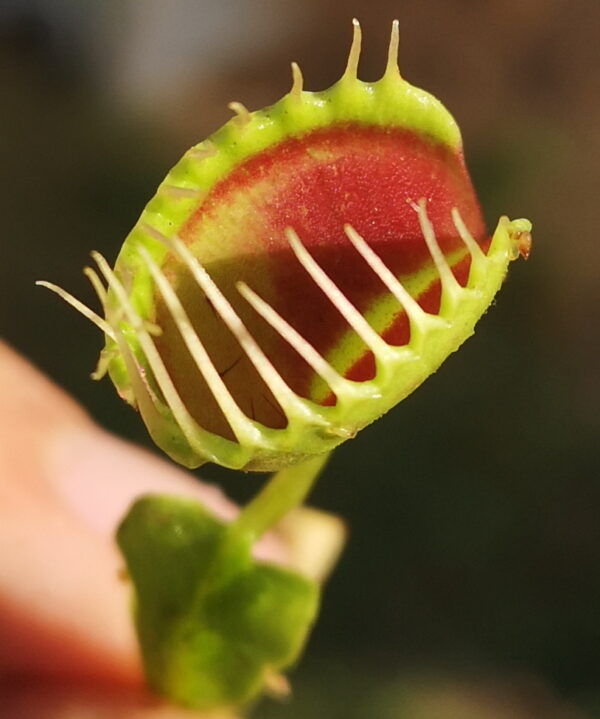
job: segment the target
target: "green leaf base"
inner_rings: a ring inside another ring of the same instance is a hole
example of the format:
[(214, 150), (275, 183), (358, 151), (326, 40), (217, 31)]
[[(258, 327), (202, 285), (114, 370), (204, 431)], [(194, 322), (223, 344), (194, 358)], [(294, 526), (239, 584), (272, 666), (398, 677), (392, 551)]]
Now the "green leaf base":
[(152, 690), (181, 705), (204, 710), (238, 707), (257, 697), (273, 675), (290, 666), (298, 657), (318, 610), (319, 590), (315, 583), (292, 571), (255, 560), (251, 552), (251, 534), (217, 520), (198, 502), (167, 496), (146, 496), (134, 504), (118, 529), (117, 539), (135, 589), (135, 620), (148, 684)]

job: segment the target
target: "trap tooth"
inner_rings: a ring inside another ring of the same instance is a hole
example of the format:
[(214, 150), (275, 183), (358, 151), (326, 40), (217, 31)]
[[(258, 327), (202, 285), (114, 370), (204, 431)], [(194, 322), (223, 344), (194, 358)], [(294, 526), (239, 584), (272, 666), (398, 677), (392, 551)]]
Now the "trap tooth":
[(234, 117), (205, 141), (194, 146), (169, 173), (123, 245), (113, 271), (101, 255), (94, 256), (107, 290), (93, 270), (85, 270), (102, 303), (103, 318), (54, 285), (45, 283), (100, 328), (107, 338), (96, 376), (107, 370), (122, 397), (138, 408), (154, 440), (176, 460), (190, 467), (210, 461), (234, 468), (272, 470), (330, 450), (395, 405), (430, 375), (471, 333), (503, 281), (510, 260), (530, 254), (531, 224), (502, 218), (490, 239), (463, 158), (461, 136), (454, 119), (436, 98), (404, 81), (398, 67), (399, 28), (395, 20), (382, 79), (370, 84), (358, 79), (362, 30), (355, 19), (347, 66), (339, 81), (323, 92), (307, 92), (299, 66), (293, 62), (291, 91), (272, 106), (252, 113), (240, 102), (229, 103)]

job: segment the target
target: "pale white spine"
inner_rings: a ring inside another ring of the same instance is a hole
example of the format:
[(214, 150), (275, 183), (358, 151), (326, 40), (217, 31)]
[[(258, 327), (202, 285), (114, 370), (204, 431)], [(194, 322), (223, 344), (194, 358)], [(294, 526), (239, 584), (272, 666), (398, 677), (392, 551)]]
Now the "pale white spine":
[(258, 295), (244, 282), (238, 282), (236, 286), (241, 295), (245, 298), (257, 313), (285, 340), (330, 387), (334, 391), (339, 390), (346, 384), (346, 380), (338, 374), (335, 370), (309, 342), (298, 332), (269, 304)]
[(83, 270), (83, 273), (89, 281), (95, 291), (106, 317), (107, 301), (107, 295), (106, 290), (99, 277), (93, 268), (85, 266)]
[(112, 339), (116, 339), (112, 328), (108, 323), (75, 297), (63, 289), (52, 283), (40, 280), (34, 284), (47, 288), (59, 296), (81, 314), (89, 320), (108, 336)]
[(202, 147), (194, 147), (187, 151), (186, 156), (196, 160), (201, 161), (218, 154), (218, 150), (215, 144), (209, 140), (206, 140), (201, 143)]
[(358, 20), (355, 18), (352, 20), (353, 24), (353, 35), (352, 42), (348, 57), (346, 68), (342, 79), (351, 80), (356, 80), (357, 78), (358, 66), (360, 57), (362, 34), (360, 24)]
[(154, 342), (143, 321), (133, 307), (123, 286), (100, 253), (94, 252), (92, 255), (109, 286), (113, 291), (117, 300), (121, 306), (128, 321), (133, 328), (141, 348), (145, 355), (151, 370), (165, 400), (172, 412), (184, 435), (192, 447), (199, 447), (200, 435), (205, 433), (192, 418), (174, 385)]
[(398, 20), (394, 20), (392, 24), (386, 69), (385, 72), (384, 77), (400, 77), (400, 73), (398, 63), (399, 37), (399, 24)]
[(299, 101), (301, 99), (303, 88), (303, 77), (301, 69), (296, 62), (291, 62), (292, 76), (292, 87), (290, 91), (290, 95), (295, 101)]
[(197, 284), (211, 302), (215, 310), (232, 333), (251, 362), (261, 377), (270, 389), (286, 414), (292, 414), (305, 413), (304, 404), (286, 383), (249, 332), (244, 324), (228, 301), (203, 267), (179, 238), (175, 237), (166, 243), (171, 246), (191, 273)]
[(431, 256), (438, 272), (443, 292), (449, 300), (455, 303), (463, 289), (456, 279), (442, 251), (436, 238), (434, 230), (426, 211), (426, 200), (421, 198), (417, 204), (411, 204), (417, 214), (422, 233)]
[(471, 255), (473, 264), (480, 266), (484, 264), (486, 260), (486, 256), (481, 248), (471, 235), (462, 218), (457, 208), (453, 208), (451, 213), (453, 221), (458, 233)]
[(177, 295), (162, 272), (144, 248), (140, 246), (138, 250), (150, 272), (181, 335), (195, 363), (239, 442), (250, 441), (258, 441), (260, 434), (249, 419), (241, 410), (219, 374), (191, 322)]
[(247, 126), (251, 119), (251, 115), (249, 111), (243, 103), (236, 101), (234, 101), (229, 103), (227, 107), (234, 112), (236, 116), (234, 120), (240, 128)]
[(345, 232), (350, 241), (371, 268), (401, 305), (409, 319), (412, 339), (419, 331), (422, 335), (427, 328), (436, 325), (446, 326), (448, 324), (436, 315), (431, 315), (424, 311), (417, 302), (408, 292), (379, 257), (351, 225), (345, 225)]
[(299, 262), (364, 343), (375, 355), (382, 362), (391, 357), (391, 348), (375, 331), (318, 264), (306, 249), (295, 232), (290, 228), (286, 228), (286, 234), (291, 247)]

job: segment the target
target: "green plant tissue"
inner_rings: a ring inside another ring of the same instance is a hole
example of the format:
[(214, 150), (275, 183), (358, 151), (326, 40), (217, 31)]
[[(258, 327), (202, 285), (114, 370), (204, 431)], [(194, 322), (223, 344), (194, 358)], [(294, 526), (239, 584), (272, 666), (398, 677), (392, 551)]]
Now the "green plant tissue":
[(128, 572), (135, 589), (135, 620), (146, 672), (151, 689), (176, 702), (199, 709), (238, 706), (251, 700), (262, 691), (266, 678), (292, 664), (301, 650), (318, 608), (319, 590), (315, 583), (296, 573), (275, 565), (256, 561), (251, 554), (252, 538), (217, 520), (199, 502), (164, 496), (147, 496), (136, 501), (118, 529), (117, 540), (126, 561)]

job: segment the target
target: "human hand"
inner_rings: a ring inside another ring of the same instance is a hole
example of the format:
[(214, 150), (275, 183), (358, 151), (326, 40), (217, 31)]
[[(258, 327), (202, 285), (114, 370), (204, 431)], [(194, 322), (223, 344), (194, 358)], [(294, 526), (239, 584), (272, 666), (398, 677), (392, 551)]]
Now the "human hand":
[[(165, 705), (146, 691), (129, 607), (130, 590), (122, 575), (123, 564), (113, 539), (114, 530), (134, 499), (145, 493), (165, 493), (195, 497), (222, 519), (232, 519), (238, 510), (216, 489), (198, 482), (175, 467), (100, 430), (77, 404), (4, 344), (0, 343), (0, 700), (6, 719), (50, 719), (77, 718), (178, 719), (191, 713)], [(262, 558), (291, 566), (321, 579), (334, 560), (342, 541), (342, 530), (338, 521), (306, 511), (307, 516), (291, 518), (285, 535), (268, 534), (255, 551)]]

